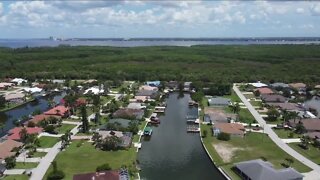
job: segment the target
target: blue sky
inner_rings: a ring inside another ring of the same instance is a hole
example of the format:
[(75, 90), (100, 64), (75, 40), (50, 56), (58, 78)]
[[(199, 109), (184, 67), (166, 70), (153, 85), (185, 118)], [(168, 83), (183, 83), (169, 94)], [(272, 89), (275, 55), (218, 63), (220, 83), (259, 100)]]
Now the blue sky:
[(273, 37), (320, 36), (320, 2), (314, 1), (209, 1), (194, 0), (184, 1), (175, 0), (175, 1), (124, 0), (112, 1), (74, 1), (56, 1), (48, 0), (46, 1), (0, 1), (0, 38), (40, 38), (54, 36), (67, 38), (76, 37), (103, 37), (107, 38), (118, 37)]

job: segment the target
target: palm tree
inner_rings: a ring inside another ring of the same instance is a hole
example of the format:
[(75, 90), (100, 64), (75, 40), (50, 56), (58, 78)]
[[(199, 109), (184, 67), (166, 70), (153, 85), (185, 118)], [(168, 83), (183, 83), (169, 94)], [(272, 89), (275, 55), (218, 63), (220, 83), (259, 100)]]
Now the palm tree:
[(19, 133), (19, 134), (21, 141), (25, 143), (27, 139), (28, 135), (28, 133), (26, 129), (27, 128), (22, 128), (20, 132)]

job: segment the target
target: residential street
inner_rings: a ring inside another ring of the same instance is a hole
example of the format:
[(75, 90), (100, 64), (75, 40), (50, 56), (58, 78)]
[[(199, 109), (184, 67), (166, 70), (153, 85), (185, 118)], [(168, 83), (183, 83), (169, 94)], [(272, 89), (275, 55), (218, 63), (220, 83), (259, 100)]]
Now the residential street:
[(320, 177), (320, 166), (308, 159), (303, 156), (294, 150), (283, 141), (277, 135), (272, 129), (260, 115), (247, 100), (245, 97), (235, 85), (234, 84), (233, 89), (235, 92), (246, 106), (251, 113), (259, 124), (260, 124), (260, 126), (264, 128), (264, 132), (272, 139), (272, 141), (276, 143), (279, 147), (302, 163), (314, 170), (313, 173), (306, 173), (303, 175), (312, 176), (307, 178), (311, 178), (316, 179)]

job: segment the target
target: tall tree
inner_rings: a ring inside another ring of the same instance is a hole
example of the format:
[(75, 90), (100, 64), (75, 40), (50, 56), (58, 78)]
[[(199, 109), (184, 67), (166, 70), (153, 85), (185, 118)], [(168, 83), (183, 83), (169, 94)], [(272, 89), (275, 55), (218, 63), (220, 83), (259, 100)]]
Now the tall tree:
[(89, 130), (89, 126), (88, 119), (87, 115), (86, 106), (81, 106), (81, 110), (82, 122), (82, 129), (83, 133), (87, 133)]
[(2, 95), (0, 95), (0, 108), (4, 108), (6, 105), (6, 101), (4, 96)]
[(28, 137), (28, 133), (26, 129), (27, 128), (22, 128), (19, 133), (20, 138), (23, 143), (25, 143)]

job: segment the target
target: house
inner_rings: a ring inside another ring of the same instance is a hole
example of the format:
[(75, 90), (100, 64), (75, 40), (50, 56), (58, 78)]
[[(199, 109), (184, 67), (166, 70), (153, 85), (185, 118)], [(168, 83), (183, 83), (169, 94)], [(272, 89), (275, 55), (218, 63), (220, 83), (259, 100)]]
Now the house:
[(13, 78), (15, 79), (11, 80), (11, 82), (17, 85), (20, 85), (24, 83), (27, 83), (27, 80), (20, 78)]
[(0, 165), (2, 161), (6, 159), (4, 158), (10, 157), (16, 155), (16, 152), (13, 152), (14, 149), (23, 146), (23, 143), (19, 142), (18, 142), (10, 139), (6, 140), (2, 142), (0, 142)]
[(52, 83), (57, 84), (61, 84), (65, 83), (65, 80), (59, 79), (54, 79), (53, 78)]
[(1, 82), (0, 85), (0, 90), (4, 90), (9, 88), (15, 85), (13, 83)]
[(257, 160), (251, 160), (238, 163), (236, 163), (234, 168), (237, 174), (243, 178), (241, 179), (254, 180), (301, 180), (303, 179), (303, 175), (298, 172), (294, 169), (290, 167), (291, 168), (279, 169), (274, 169), (272, 164), (270, 162), (266, 162), (260, 159), (255, 159)]
[(125, 169), (120, 169), (119, 171), (113, 170), (107, 171), (95, 172), (91, 173), (77, 174), (73, 176), (73, 180), (129, 180), (130, 178), (130, 176), (127, 170)]
[(301, 90), (305, 90), (306, 86), (306, 84), (302, 83), (293, 83), (289, 84), (289, 87), (293, 88), (291, 89), (296, 89), (300, 91)]
[(191, 86), (192, 82), (184, 82), (184, 91), (190, 91), (191, 90)]
[(84, 81), (83, 84), (89, 84), (99, 82), (95, 79), (91, 79)]
[(120, 109), (119, 109), (115, 112), (113, 113), (113, 117), (116, 118), (121, 118), (138, 119), (142, 119), (144, 115), (144, 110), (138, 109), (122, 108)]
[(270, 88), (271, 87), (276, 89), (277, 88), (289, 88), (289, 85), (284, 83), (279, 82), (275, 82), (277, 83), (270, 84)]
[(16, 92), (18, 93), (13, 93), (7, 94), (5, 95), (5, 99), (7, 102), (16, 103), (23, 103), (24, 101), (25, 95), (22, 93), (20, 93)]
[(263, 94), (262, 93), (261, 98), (264, 102), (273, 102), (284, 103), (286, 102), (286, 98), (284, 96), (276, 94)]
[(158, 91), (158, 87), (146, 85), (144, 85), (140, 87), (139, 90), (143, 90), (152, 91)]
[(319, 142), (320, 138), (320, 132), (317, 131), (313, 132), (309, 132), (305, 134), (312, 139), (317, 139)]
[(28, 122), (34, 122), (32, 123), (37, 124), (41, 122), (41, 121), (48, 120), (50, 118), (55, 118), (59, 119), (62, 117), (58, 116), (52, 115), (41, 114), (39, 115), (32, 116), (34, 117), (25, 123), (26, 124), (28, 124)]
[(146, 107), (147, 106), (142, 106), (141, 103), (130, 103), (127, 107), (131, 109), (145, 109)]
[(117, 123), (119, 125), (124, 128), (128, 128), (130, 124), (130, 122), (136, 122), (136, 121), (125, 119), (120, 118), (116, 118), (114, 119), (110, 119), (106, 125), (102, 125), (102, 126), (98, 128), (101, 130), (111, 130), (107, 128), (109, 124), (113, 124)]
[(272, 106), (278, 108), (282, 110), (291, 110), (302, 111), (305, 109), (299, 105), (295, 103), (290, 103), (284, 102), (286, 103), (266, 103), (267, 105), (271, 107)]
[(104, 93), (104, 89), (97, 86), (93, 86), (95, 87), (92, 87), (88, 89), (85, 90), (84, 94), (95, 94), (93, 95), (103, 94)]
[(87, 104), (87, 102), (86, 98), (83, 98), (81, 97), (77, 99), (75, 104), (77, 107), (82, 106)]
[(288, 121), (288, 125), (291, 127), (295, 128), (296, 127), (298, 123), (302, 123), (302, 124), (308, 132), (320, 132), (320, 119), (295, 119), (297, 120), (292, 119)]
[(101, 134), (101, 138), (105, 139), (107, 137), (114, 136), (118, 137), (121, 141), (118, 145), (120, 147), (127, 148), (125, 147), (130, 147), (132, 142), (132, 138), (133, 134), (130, 132), (113, 131), (111, 131), (99, 130), (98, 132), (100, 136)]
[(213, 124), (221, 122), (224, 123), (228, 123), (233, 121), (237, 119), (237, 115), (236, 114), (226, 113), (225, 114), (224, 110), (215, 108), (206, 107), (204, 110), (204, 122), (208, 123), (212, 123)]
[[(24, 127), (16, 127), (12, 129), (11, 129), (8, 134), (8, 139), (12, 140), (16, 140), (19, 141), (20, 139), (20, 133), (23, 128)], [(26, 127), (25, 129), (27, 130), (27, 134), (38, 134), (42, 132), (43, 130), (43, 128), (37, 127)]]
[(210, 106), (227, 106), (231, 105), (231, 100), (227, 98), (219, 97), (214, 97), (209, 99), (208, 98), (208, 102)]
[(27, 87), (29, 88), (23, 88), (23, 92), (24, 91), (31, 94), (39, 94), (44, 90), (41, 88), (35, 87), (31, 88)]
[(316, 89), (320, 89), (320, 85), (315, 85), (314, 89), (315, 88)]
[(150, 86), (159, 87), (161, 83), (160, 81), (148, 81), (147, 80), (146, 85)]
[(151, 98), (150, 100), (148, 96), (136, 96), (134, 97), (135, 99), (134, 98), (135, 102), (144, 102), (152, 100)]
[(213, 128), (213, 132), (214, 136), (216, 136), (222, 132), (229, 134), (232, 136), (239, 137), (244, 137), (245, 133), (245, 129), (243, 125), (239, 123), (215, 123)]
[(261, 87), (263, 88), (257, 88), (256, 91), (257, 91), (261, 94), (260, 95), (270, 94), (274, 94), (274, 93), (271, 89), (266, 87)]
[(61, 105), (59, 106), (57, 106), (49, 110), (44, 113), (46, 115), (50, 115), (61, 116), (59, 117), (64, 118), (69, 117), (70, 113), (69, 108)]
[(166, 86), (170, 89), (174, 89), (172, 90), (178, 89), (179, 85), (179, 82), (175, 81), (168, 81), (170, 82), (166, 83)]
[(256, 88), (268, 87), (267, 86), (267, 84), (262, 83), (259, 81), (255, 83), (247, 83), (255, 87)]
[(159, 94), (158, 91), (154, 90), (139, 90), (136, 94), (135, 96), (145, 96), (149, 99), (155, 99), (158, 95)]

